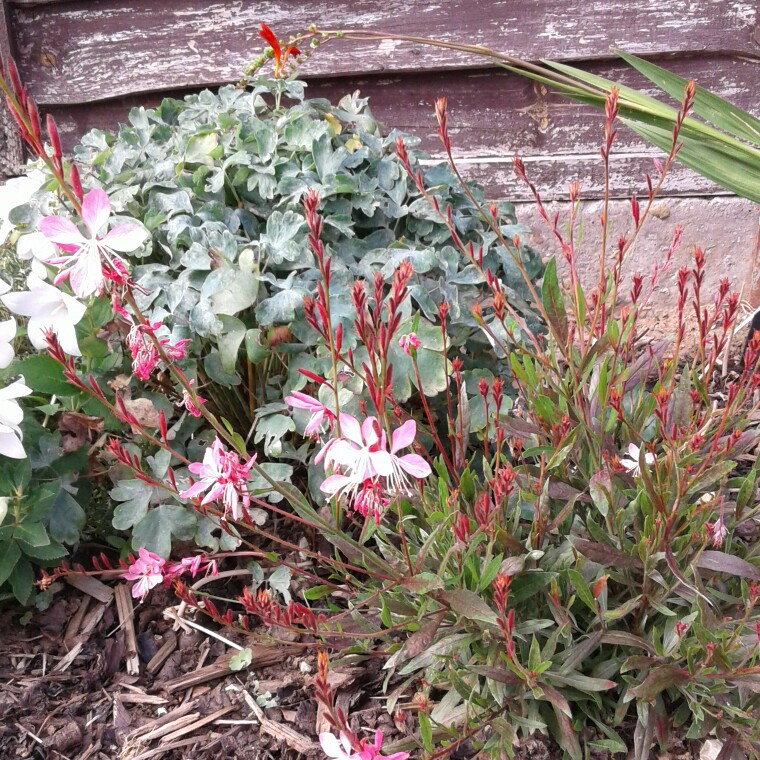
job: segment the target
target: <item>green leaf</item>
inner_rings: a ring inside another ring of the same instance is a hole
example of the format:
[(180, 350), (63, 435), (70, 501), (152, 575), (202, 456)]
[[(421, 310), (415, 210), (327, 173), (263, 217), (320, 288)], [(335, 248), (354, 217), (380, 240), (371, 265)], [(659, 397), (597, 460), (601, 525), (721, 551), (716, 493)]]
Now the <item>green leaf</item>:
[(66, 557), (69, 552), (64, 546), (58, 543), (52, 543), (42, 546), (34, 546), (19, 541), (19, 546), (27, 557), (44, 562), (53, 561)]
[(0, 545), (0, 587), (9, 578), (22, 554), (21, 551), (15, 542), (6, 543), (5, 542)]
[(256, 309), (256, 320), (263, 325), (288, 324), (296, 318), (296, 313), (302, 309), (304, 296), (308, 294), (306, 290), (301, 288), (294, 288), (287, 290), (282, 290), (259, 304)]
[(223, 327), (223, 331), (217, 342), (221, 363), (224, 370), (229, 373), (234, 373), (238, 363), (238, 354), (242, 343), (246, 333), (246, 327), (244, 323), (235, 317), (224, 315), (221, 319)]
[(651, 700), (658, 694), (665, 689), (676, 686), (681, 683), (690, 680), (691, 676), (687, 670), (679, 668), (674, 665), (661, 665), (652, 669), (646, 677), (639, 685), (629, 689), (629, 693), (640, 699), (647, 700)]
[(132, 528), (144, 518), (147, 512), (151, 499), (154, 494), (154, 489), (142, 480), (134, 479), (121, 480), (110, 492), (110, 496), (116, 501), (122, 502), (115, 508), (112, 523), (117, 530), (128, 530)]
[(405, 579), (401, 581), (401, 586), (419, 595), (424, 595), (434, 590), (443, 588), (443, 582), (441, 578), (430, 572), (424, 572)]
[(61, 489), (55, 499), (50, 510), (48, 527), (51, 537), (60, 543), (73, 544), (79, 540), (81, 532), (86, 522), (86, 514), (84, 510), (76, 500), (68, 491)]
[(549, 261), (545, 269), (541, 289), (541, 297), (544, 310), (557, 342), (563, 347), (567, 345), (568, 330), (566, 309), (559, 286), (556, 265), (556, 260), (553, 256)]
[(592, 593), (588, 585), (578, 571), (569, 568), (566, 572), (568, 578), (576, 590), (579, 599), (594, 613), (596, 613), (596, 604)]
[[(697, 85), (693, 106), (694, 112), (716, 127), (736, 136), (760, 145), (760, 121), (751, 114)], [(621, 50), (614, 50), (620, 57), (668, 94), (679, 102), (683, 99), (688, 80), (648, 61)]]
[(461, 589), (443, 591), (439, 594), (439, 598), (450, 606), (452, 610), (466, 619), (496, 625), (498, 624), (498, 618), (495, 612), (486, 603), (480, 596), (473, 592)]
[(165, 558), (170, 554), (172, 536), (180, 540), (189, 540), (193, 538), (196, 526), (196, 516), (186, 509), (180, 506), (171, 504), (163, 504), (151, 509), (148, 513), (134, 528), (132, 538), (132, 548), (137, 549), (143, 547)]
[(24, 375), (26, 385), (33, 390), (47, 395), (68, 396), (76, 395), (79, 391), (63, 378), (61, 365), (47, 354), (40, 354), (27, 357), (18, 364), (18, 372)]
[(31, 564), (25, 560), (21, 560), (14, 567), (8, 579), (14, 595), (20, 604), (24, 605), (28, 602), (34, 588), (34, 570)]
[(219, 136), (215, 133), (210, 133), (205, 135), (195, 135), (191, 137), (187, 144), (185, 151), (185, 161), (189, 163), (213, 164), (212, 151), (216, 148), (219, 143)]
[(273, 591), (281, 595), (286, 605), (291, 601), (291, 596), (289, 589), (292, 577), (292, 571), (284, 565), (280, 565), (271, 573), (268, 579), (268, 584)]
[(23, 541), (33, 547), (40, 547), (50, 545), (50, 539), (44, 525), (38, 522), (25, 521), (16, 527), (14, 534), (14, 538)]

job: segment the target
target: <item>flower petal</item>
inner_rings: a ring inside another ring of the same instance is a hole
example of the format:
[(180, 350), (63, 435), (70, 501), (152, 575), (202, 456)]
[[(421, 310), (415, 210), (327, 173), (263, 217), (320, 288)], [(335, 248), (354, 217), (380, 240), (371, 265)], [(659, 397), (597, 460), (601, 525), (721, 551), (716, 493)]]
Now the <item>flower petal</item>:
[(22, 459), (26, 458), (26, 453), (20, 440), (14, 433), (0, 433), (0, 455), (15, 459)]
[(38, 228), (46, 238), (60, 246), (64, 245), (80, 247), (86, 242), (86, 239), (72, 221), (62, 216), (46, 216), (38, 223)]
[(0, 343), (0, 369), (4, 369), (8, 367), (13, 360), (15, 354), (12, 346), (8, 343)]
[(319, 734), (319, 739), (322, 749), (329, 758), (334, 759), (344, 757), (345, 754), (342, 749), (340, 740), (333, 734), (329, 732), (323, 732)]
[(416, 454), (409, 454), (397, 459), (399, 466), (409, 474), (416, 478), (425, 478), (429, 476), (432, 471), (428, 462), (423, 458)]
[(9, 320), (0, 321), (0, 343), (8, 343), (15, 338), (17, 326), (14, 318), (7, 319)]
[(381, 450), (369, 454), (370, 463), (374, 474), (384, 477), (387, 477), (391, 475), (393, 471), (393, 459), (387, 451)]
[[(12, 399), (15, 399), (26, 396), (32, 393), (32, 389), (25, 385), (23, 377), (2, 389), (0, 389), (0, 402)], [(0, 409), (3, 408), (1, 402), (0, 404)]]
[(361, 447), (363, 443), (361, 427), (357, 419), (352, 416), (342, 412), (339, 416), (340, 427), (342, 436), (352, 441)]
[(96, 244), (90, 243), (85, 250), (81, 251), (76, 262), (71, 269), (70, 280), (71, 286), (76, 295), (82, 299), (98, 292), (104, 280), (100, 252)]
[(319, 489), (326, 494), (334, 495), (354, 482), (351, 478), (343, 475), (331, 475), (322, 482)]
[(105, 237), (101, 239), (101, 243), (114, 251), (122, 253), (128, 253), (136, 250), (148, 239), (149, 235), (145, 229), (135, 224), (125, 223), (117, 225), (110, 230)]
[(416, 424), (415, 420), (409, 420), (392, 432), (391, 453), (394, 453), (401, 449), (408, 447), (413, 443), (416, 436)]
[(111, 208), (109, 199), (106, 193), (100, 188), (94, 188), (83, 198), (81, 216), (91, 235), (94, 238), (100, 230), (107, 222), (111, 212)]

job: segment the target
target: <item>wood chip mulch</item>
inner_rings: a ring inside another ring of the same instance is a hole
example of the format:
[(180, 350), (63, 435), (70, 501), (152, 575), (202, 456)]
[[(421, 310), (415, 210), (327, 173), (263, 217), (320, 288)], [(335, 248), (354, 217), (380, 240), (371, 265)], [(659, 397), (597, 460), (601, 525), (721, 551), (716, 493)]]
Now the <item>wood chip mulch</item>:
[[(79, 576), (44, 612), (29, 612), (17, 607), (0, 611), (0, 759), (31, 758), (38, 760), (190, 760), (194, 759), (264, 760), (324, 757), (315, 737), (327, 727), (313, 699), (311, 679), (316, 665), (313, 651), (292, 645), (267, 646), (244, 641), (226, 631), (217, 631), (228, 643), (182, 623), (171, 591), (155, 588), (146, 604), (135, 605), (125, 584), (107, 585), (91, 577)], [(380, 694), (384, 672), (371, 661), (332, 670), (344, 709), (350, 708), (357, 729), (381, 729), (391, 741), (411, 731), (412, 722), (399, 727), (371, 695)], [(237, 649), (230, 644), (253, 649), (249, 667), (235, 671), (229, 664)]]

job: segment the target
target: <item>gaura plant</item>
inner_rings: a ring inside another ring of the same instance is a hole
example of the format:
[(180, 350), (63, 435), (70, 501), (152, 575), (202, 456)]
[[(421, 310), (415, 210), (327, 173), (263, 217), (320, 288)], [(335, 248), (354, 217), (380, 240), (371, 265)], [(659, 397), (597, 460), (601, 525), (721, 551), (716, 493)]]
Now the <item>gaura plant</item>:
[[(429, 317), (413, 294), (415, 255), (401, 256), (388, 271), (352, 271), (345, 284), (351, 317), (338, 321), (333, 300), (340, 245), (328, 241), (325, 187), (305, 187), (299, 202), (316, 275), (303, 301), (303, 325), (320, 363), (297, 368), (304, 384), (273, 391), (312, 439), (299, 444), (301, 466), (289, 484), (267, 468), (272, 454), (248, 441), (214, 411), (213, 378), (191, 377), (184, 363), (196, 348), (142, 312), (153, 291), (104, 257), (100, 298), (128, 324), (126, 351), (174, 402), (148, 423), (129, 408), (122, 386), (106, 387), (46, 330), (48, 349), (67, 382), (122, 424), (110, 436), (103, 458), (118, 463), (125, 501), (149, 513), (153, 533), (169, 525), (166, 544), (150, 552), (147, 531), (132, 534), (143, 553), (122, 559), (122, 571), (140, 598), (161, 582), (170, 583), (188, 607), (253, 640), (272, 641), (285, 628), (293, 646), (320, 651), (313, 687), (332, 730), (319, 738), (329, 758), (446, 757), (470, 741), (483, 756), (501, 757), (532, 731), (548, 731), (574, 760), (595, 747), (645, 758), (655, 742), (665, 747), (672, 731), (693, 739), (715, 734), (727, 746), (757, 752), (760, 679), (760, 573), (756, 468), (742, 458), (758, 442), (752, 424), (760, 378), (760, 335), (748, 341), (741, 368), (716, 395), (712, 380), (737, 318), (738, 299), (725, 280), (713, 298), (704, 294), (705, 260), (699, 248), (678, 275), (678, 328), (672, 341), (646, 342), (639, 333), (641, 313), (680, 242), (679, 231), (653, 273), (623, 280), (624, 265), (679, 148), (679, 135), (694, 101), (690, 84), (679, 109), (667, 157), (640, 200), (631, 200), (630, 231), (613, 241), (603, 234), (598, 281), (585, 286), (577, 272), (581, 225), (578, 184), (571, 185), (567, 231), (550, 215), (518, 158), (514, 169), (530, 189), (559, 246), (537, 286), (526, 264), (521, 236), (465, 184), (461, 190), (501, 257), (467, 238), (452, 207), (415, 163), (403, 136), (394, 137), (395, 155), (419, 201), (487, 293), (469, 306), (474, 328), (483, 335), (497, 370), (483, 369), (480, 352), (449, 337), (454, 304), (445, 291), (435, 291)], [(334, 662), (383, 657), (388, 686), (387, 707), (413, 712), (417, 726), (410, 735), (384, 748), (383, 735), (366, 736), (358, 716), (339, 710), (327, 677), (330, 652)], [(196, 574), (249, 561), (254, 583), (227, 600), (193, 579)], [(205, 519), (219, 532), (216, 549), (168, 561), (171, 536), (184, 540)], [(607, 168), (616, 133), (618, 92), (607, 97), (601, 158)], [(437, 395), (425, 390), (420, 362), (432, 343), (444, 380)], [(452, 152), (445, 99), (436, 103), (437, 130), (450, 161)], [(698, 351), (686, 356), (682, 344), (693, 313)], [(84, 194), (53, 167), (53, 176), (81, 204)], [(406, 367), (412, 390), (405, 396), (395, 386), (399, 366)], [(17, 110), (23, 127), (36, 131), (28, 102)], [(519, 278), (526, 294), (524, 310), (510, 298)], [(504, 259), (513, 262), (513, 280), (495, 269)], [(42, 577), (43, 587), (68, 570), (65, 565)], [(606, 206), (599, 223), (610, 229)]]
[[(348, 96), (336, 107), (322, 99), (305, 100), (303, 84), (291, 79), (259, 77), (248, 89), (230, 87), (160, 104), (156, 110), (135, 109), (116, 135), (93, 131), (74, 149), (74, 162), (64, 160), (54, 121), (47, 120), (48, 151), (35, 108), (9, 63), (7, 91), (30, 148), (46, 171), (46, 185), (11, 212), (18, 251), (34, 258), (26, 289), (7, 294), (2, 303), (15, 314), (28, 317), (27, 334), (36, 349), (45, 348), (44, 329), (53, 327), (64, 354), (77, 357), (104, 393), (103, 399), (64, 381), (53, 384), (50, 357), (31, 356), (8, 367), (8, 379), (21, 372), (33, 393), (53, 393), (67, 413), (85, 415), (112, 432), (129, 437), (132, 424), (111, 414), (118, 395), (128, 413), (157, 426), (162, 412), (177, 453), (198, 460), (217, 437), (201, 413), (205, 410), (219, 419), (238, 450), (256, 446), (269, 477), (287, 482), (305, 461), (296, 430), (302, 417), (292, 418), (282, 397), (301, 392), (309, 379), (300, 370), (322, 375), (332, 369), (332, 359), (308, 324), (305, 298), (323, 278), (310, 245), (303, 198), (309, 188), (320, 192), (321, 243), (332, 258), (328, 299), (332, 331), (340, 334), (343, 352), (357, 349), (350, 289), (355, 278), (381, 272), (385, 284), (403, 259), (415, 262), (401, 319), (406, 332), (414, 327), (427, 341), (418, 354), (419, 378), (400, 345), (392, 345), (394, 397), (402, 402), (423, 390), (431, 398), (443, 393), (446, 381), (443, 347), (468, 345), (492, 375), (506, 369), (471, 315), (472, 304), (488, 295), (488, 284), (449, 241), (448, 227), (430, 209), (394, 153), (395, 135), (384, 137), (359, 95)], [(133, 545), (168, 554), (172, 539), (193, 540), (207, 549), (234, 548), (237, 539), (211, 519), (198, 518), (183, 500), (169, 505), (140, 478), (125, 478), (113, 458), (106, 468), (92, 465), (99, 487), (110, 492), (116, 530), (131, 532)], [(445, 164), (421, 169), (464, 241), (482, 254), (492, 271), (516, 284), (508, 293), (515, 309), (535, 328), (538, 315), (526, 304), (530, 292), (517, 283), (513, 262), (468, 197), (483, 200), (482, 191), (473, 184), (461, 189)], [(442, 296), (451, 304), (445, 340), (433, 323)], [(522, 262), (535, 281), (544, 269), (538, 254), (526, 246)], [(114, 288), (127, 275), (135, 283), (130, 293), (144, 321)], [(504, 228), (518, 233), (513, 207), (506, 203), (498, 205)], [(311, 493), (319, 497), (324, 470), (314, 465), (307, 470)], [(169, 460), (159, 458), (148, 465), (157, 478), (164, 477)], [(33, 416), (26, 415), (27, 439), (34, 451)], [(54, 437), (60, 416), (42, 417)], [(129, 441), (133, 455), (153, 454)], [(177, 369), (187, 378), (182, 385), (170, 379)], [(358, 394), (345, 411), (359, 414)], [(422, 155), (410, 149), (415, 166)]]

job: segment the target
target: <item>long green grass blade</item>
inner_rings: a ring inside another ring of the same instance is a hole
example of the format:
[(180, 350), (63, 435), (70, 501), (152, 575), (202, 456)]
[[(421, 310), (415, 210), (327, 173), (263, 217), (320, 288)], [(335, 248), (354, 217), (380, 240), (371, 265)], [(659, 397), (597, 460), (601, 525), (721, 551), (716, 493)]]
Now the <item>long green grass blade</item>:
[[(737, 149), (733, 144), (705, 139), (683, 131), (680, 136), (681, 148), (678, 154), (678, 161), (728, 190), (760, 204), (760, 161), (755, 151), (747, 147), (745, 150)], [(672, 137), (671, 127), (623, 118), (622, 121), (634, 131), (665, 152), (670, 149)]]
[[(749, 113), (701, 87), (697, 85), (693, 109), (696, 114), (715, 126), (737, 137), (745, 139), (756, 145), (760, 145), (760, 120)], [(684, 90), (687, 84), (687, 80), (661, 67), (621, 50), (615, 50), (625, 61), (673, 98), (679, 100), (683, 97)]]

